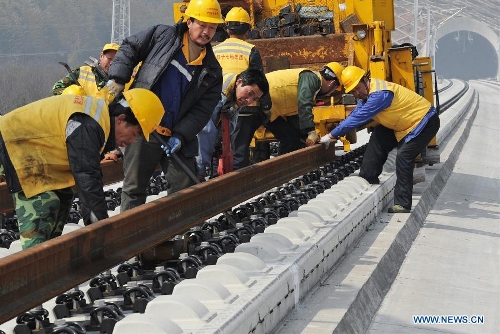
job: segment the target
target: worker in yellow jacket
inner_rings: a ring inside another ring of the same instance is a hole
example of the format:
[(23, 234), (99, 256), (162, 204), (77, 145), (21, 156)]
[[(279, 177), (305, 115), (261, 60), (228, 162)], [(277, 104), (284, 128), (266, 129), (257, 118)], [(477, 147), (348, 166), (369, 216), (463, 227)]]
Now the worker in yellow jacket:
[[(106, 87), (107, 79), (102, 76), (97, 69), (88, 65), (84, 65), (72, 71), (74, 75), (77, 79), (78, 83), (73, 81), (72, 75), (68, 74), (63, 78), (55, 83), (52, 90), (53, 95), (60, 95), (65, 89), (74, 84), (80, 85), (84, 90), (86, 95), (97, 97), (102, 97), (107, 98), (108, 90)], [(115, 43), (105, 44), (99, 55), (99, 65), (104, 72), (107, 73), (111, 64), (113, 61), (116, 53), (119, 48), (119, 45)]]
[[(240, 155), (248, 156), (249, 146), (255, 131), (262, 125), (272, 132), (274, 136), (279, 142), (279, 155), (284, 154), (315, 143), (320, 139), (315, 130), (314, 117), (312, 110), (316, 103), (316, 100), (331, 96), (342, 89), (339, 78), (344, 67), (339, 62), (329, 62), (319, 72), (304, 68), (280, 70), (266, 73), (266, 77), (269, 84), (269, 93), (272, 103), (268, 120), (252, 123), (241, 123), (249, 129), (237, 133), (233, 141), (235, 148), (235, 152), (246, 152)], [(248, 160), (237, 160), (235, 155), (234, 168), (238, 169), (248, 165)]]
[(69, 214), (73, 198), (72, 186), (77, 186), (85, 225), (108, 217), (100, 165), (102, 153), (120, 146), (125, 147), (134, 141), (142, 133), (147, 139), (150, 133), (155, 130), (164, 114), (163, 106), (156, 95), (148, 90), (139, 88), (123, 92), (123, 98), (108, 105), (106, 99), (68, 94), (46, 98), (26, 105), (10, 112), (0, 118), (0, 166), (14, 200), (18, 221), (21, 242), (23, 250), (60, 235)]
[(348, 66), (343, 71), (341, 77), (346, 93), (351, 93), (358, 101), (356, 108), (336, 127), (328, 134), (321, 138), (321, 142), (328, 146), (331, 140), (336, 139), (368, 121), (373, 120), (379, 124), (373, 130), (364, 155), (359, 175), (372, 184), (379, 184), (379, 176), (390, 151), (397, 147), (396, 168), (397, 181), (394, 190), (394, 206), (388, 209), (390, 213), (410, 213), (412, 203), (413, 171), (415, 158), (423, 151), (437, 132), (440, 126), (439, 116), (434, 106), (422, 96), (404, 87), (394, 83), (378, 79), (370, 78), (363, 69), (355, 66)]

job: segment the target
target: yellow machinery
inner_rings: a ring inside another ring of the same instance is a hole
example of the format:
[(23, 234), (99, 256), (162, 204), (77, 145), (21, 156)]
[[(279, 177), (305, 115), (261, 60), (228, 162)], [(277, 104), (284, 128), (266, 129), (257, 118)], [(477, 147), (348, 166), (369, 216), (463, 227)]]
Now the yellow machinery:
[[(336, 61), (346, 65), (356, 65), (371, 73), (371, 77), (392, 81), (420, 93), (434, 104), (431, 61), (429, 57), (414, 57), (415, 48), (411, 46), (392, 46), (391, 31), (395, 30), (394, 7), (394, 0), (304, 0), (300, 1), (270, 0), (220, 0), (223, 15), (234, 6), (244, 7), (250, 14), (253, 29), (250, 33), (251, 43), (255, 45), (261, 54), (266, 72), (280, 69), (305, 67), (319, 69), (328, 62)], [(337, 98), (337, 105), (333, 98), (324, 105), (313, 108), (316, 131), (323, 136), (344, 119), (353, 108), (353, 99)], [(262, 128), (257, 131), (252, 144), (256, 146), (258, 141), (268, 141), (274, 138)], [(174, 4), (174, 18), (177, 22), (182, 16), (187, 2)], [(342, 139), (344, 150), (349, 150), (349, 143), (355, 142), (356, 136), (355, 132)], [(365, 129), (372, 124), (366, 124)]]

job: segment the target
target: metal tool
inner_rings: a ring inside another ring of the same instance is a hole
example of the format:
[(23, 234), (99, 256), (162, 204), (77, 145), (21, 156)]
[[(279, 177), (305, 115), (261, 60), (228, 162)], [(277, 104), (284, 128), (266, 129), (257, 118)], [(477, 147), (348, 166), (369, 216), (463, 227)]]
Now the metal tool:
[(75, 84), (81, 86), (81, 85), (78, 80), (78, 79), (75, 74), (74, 74), (72, 70), (67, 63), (63, 62), (57, 62), (60, 64), (64, 66), (70, 75)]
[[(175, 152), (171, 152), (171, 155), (174, 159), (181, 167), (186, 173), (196, 184), (200, 184), (200, 181), (197, 177), (185, 163), (179, 158)], [(155, 131), (154, 130), (153, 134), (158, 141), (163, 145), (166, 147), (170, 148), (170, 147), (166, 141), (161, 137), (162, 136)]]
[(73, 72), (72, 70), (67, 63), (63, 62), (57, 62), (60, 64), (65, 67), (72, 79), (75, 84), (79, 86), (84, 90), (85, 94), (87, 93), (85, 91), (79, 82), (77, 77), (76, 76)]
[(99, 65), (98, 59), (94, 57), (90, 56), (89, 55), (89, 59), (85, 61), (85, 64), (91, 67), (96, 70), (101, 77), (107, 82), (109, 80), (108, 75)]

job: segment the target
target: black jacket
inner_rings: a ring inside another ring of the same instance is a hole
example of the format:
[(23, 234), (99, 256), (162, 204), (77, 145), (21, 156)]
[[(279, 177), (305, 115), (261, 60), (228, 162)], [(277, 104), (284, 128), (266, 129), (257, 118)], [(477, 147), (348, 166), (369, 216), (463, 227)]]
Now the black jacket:
[[(158, 25), (126, 38), (122, 43), (109, 70), (109, 78), (114, 80), (118, 83), (124, 84), (130, 80), (134, 68), (139, 62), (143, 62), (131, 86), (151, 89), (168, 66), (177, 52), (181, 52), (183, 35), (187, 28), (186, 22), (174, 26)], [(171, 130), (173, 135), (181, 138), (182, 144), (180, 152), (187, 157), (195, 157), (198, 153), (197, 134), (201, 131), (211, 117), (212, 113), (220, 98), (222, 87), (222, 70), (213, 52), (210, 43), (206, 47), (206, 55), (203, 61), (203, 65), (198, 67), (193, 76), (190, 84), (182, 98), (179, 114)]]

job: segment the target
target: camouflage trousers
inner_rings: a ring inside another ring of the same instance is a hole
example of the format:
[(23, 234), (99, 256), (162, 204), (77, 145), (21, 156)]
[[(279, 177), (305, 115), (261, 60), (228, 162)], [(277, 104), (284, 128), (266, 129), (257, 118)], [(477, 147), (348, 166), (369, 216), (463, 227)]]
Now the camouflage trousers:
[(71, 188), (47, 191), (27, 199), (22, 191), (12, 194), (15, 205), (22, 248), (26, 249), (61, 235), (64, 226), (68, 218), (73, 200), (73, 192)]

